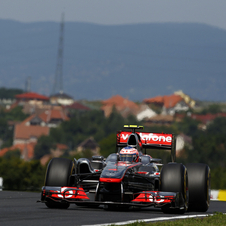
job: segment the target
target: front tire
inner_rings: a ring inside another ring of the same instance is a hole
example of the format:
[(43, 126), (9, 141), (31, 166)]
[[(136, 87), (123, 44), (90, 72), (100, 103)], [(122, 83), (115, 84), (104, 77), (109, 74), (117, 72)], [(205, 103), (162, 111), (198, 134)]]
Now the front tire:
[(199, 163), (192, 163), (186, 165), (188, 172), (188, 179), (189, 199), (189, 211), (192, 211), (205, 212), (208, 210), (210, 202), (210, 173), (210, 169), (208, 165)]
[[(70, 176), (72, 173), (73, 167), (73, 163), (71, 160), (62, 158), (53, 158), (49, 163), (47, 168), (45, 182), (45, 186), (62, 187), (66, 186), (70, 186)], [(60, 203), (50, 200), (45, 203), (48, 208), (55, 208), (66, 209), (71, 205), (68, 203)]]
[(45, 201), (45, 205), (49, 208), (54, 209), (65, 209), (69, 208), (70, 204), (68, 203), (60, 203), (52, 201), (47, 201), (46, 203)]
[(180, 204), (182, 208), (169, 208), (172, 206), (167, 205), (162, 207), (162, 211), (165, 213), (178, 213), (182, 214), (187, 211), (188, 207), (188, 198), (189, 200), (188, 193), (188, 180), (187, 171), (186, 167), (182, 164), (174, 163), (170, 163), (163, 166), (161, 172), (161, 176), (160, 180), (161, 184), (160, 187), (160, 191), (173, 192), (178, 192), (183, 195), (182, 196), (182, 200), (180, 200)]

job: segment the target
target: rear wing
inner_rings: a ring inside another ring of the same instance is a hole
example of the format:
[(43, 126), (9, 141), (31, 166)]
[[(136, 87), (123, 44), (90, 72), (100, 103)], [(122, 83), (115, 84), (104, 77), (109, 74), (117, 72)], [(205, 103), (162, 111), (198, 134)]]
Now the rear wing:
[(128, 131), (118, 131), (117, 134), (117, 142), (116, 146), (119, 147), (123, 147), (127, 146), (127, 142), (130, 135), (130, 134), (135, 133), (137, 134), (140, 139), (139, 139), (143, 148), (147, 148), (151, 149), (158, 148), (164, 149), (171, 150), (171, 161), (174, 162), (175, 162), (176, 158), (176, 150), (175, 152), (176, 146), (176, 142), (174, 134), (158, 133), (142, 132), (138, 132), (132, 131), (134, 132)]

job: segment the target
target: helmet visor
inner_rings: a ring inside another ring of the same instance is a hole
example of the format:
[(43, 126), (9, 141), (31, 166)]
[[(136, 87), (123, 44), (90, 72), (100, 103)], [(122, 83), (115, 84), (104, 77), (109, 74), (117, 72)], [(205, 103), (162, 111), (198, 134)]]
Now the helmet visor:
[(133, 162), (135, 157), (135, 155), (129, 154), (120, 154), (120, 161), (129, 162)]

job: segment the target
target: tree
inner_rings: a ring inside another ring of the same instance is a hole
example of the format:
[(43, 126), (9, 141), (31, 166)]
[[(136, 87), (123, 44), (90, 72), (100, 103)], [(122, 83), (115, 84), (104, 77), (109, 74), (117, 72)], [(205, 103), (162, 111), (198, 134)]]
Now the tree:
[(224, 167), (219, 167), (211, 169), (211, 189), (225, 189), (226, 187), (226, 168)]
[(34, 150), (34, 157), (35, 159), (39, 159), (43, 156), (47, 154), (50, 154), (50, 150), (55, 148), (55, 143), (51, 136), (44, 136), (44, 135), (39, 138)]
[(24, 93), (23, 92), (23, 90), (15, 88), (9, 88), (1, 87), (0, 90), (0, 99), (4, 99), (2, 98), (9, 99), (14, 99), (15, 97), (15, 95), (20, 94)]
[(77, 159), (82, 158), (86, 158), (91, 159), (92, 155), (93, 157), (93, 152), (91, 150), (87, 149), (83, 150), (82, 151), (78, 153), (73, 156), (72, 157), (72, 158), (70, 156), (70, 159), (72, 159), (76, 158)]
[(204, 163), (208, 164), (211, 168), (221, 167), (225, 167), (226, 157), (226, 141), (225, 137), (226, 131), (226, 118), (217, 118), (208, 126), (206, 131), (199, 131), (194, 134), (193, 134), (192, 138), (193, 142), (193, 148), (191, 149), (186, 149), (185, 154), (184, 161), (187, 162), (197, 162)]
[[(60, 126), (56, 128), (52, 128), (50, 131), (50, 137), (56, 142), (63, 143), (71, 147), (71, 149), (76, 149), (77, 145), (86, 139), (91, 136), (98, 142), (108, 136), (112, 133), (116, 134), (116, 131), (122, 128), (124, 124), (128, 124), (128, 120), (124, 118), (114, 110), (110, 116), (110, 117), (106, 118), (103, 112), (99, 110), (95, 110), (86, 112), (82, 114), (76, 114), (68, 121), (63, 122)], [(136, 122), (136, 119), (130, 115), (129, 119), (134, 123)]]
[(199, 122), (198, 121), (193, 119), (189, 117), (184, 117), (181, 122), (177, 122), (175, 126), (176, 126), (178, 134), (179, 133), (183, 133), (189, 136), (194, 136), (198, 131), (198, 126)]
[(13, 141), (13, 126), (11, 126), (7, 123), (10, 121), (21, 121), (23, 120), (28, 116), (22, 112), (22, 107), (19, 106), (12, 109), (12, 110), (8, 112), (4, 109), (0, 109), (0, 138), (2, 139), (3, 143), (4, 144), (0, 147), (2, 148), (11, 146)]
[(223, 108), (222, 105), (218, 104), (212, 104), (208, 106), (203, 109), (200, 113), (201, 114), (205, 114), (209, 113), (212, 114), (221, 113)]
[(22, 106), (18, 106), (14, 108), (13, 109), (6, 113), (5, 112), (5, 117), (7, 120), (8, 122), (9, 120), (16, 121), (21, 121), (25, 120), (28, 116), (27, 114), (24, 114), (22, 110), (23, 110), (23, 107)]
[(0, 117), (0, 137), (3, 142), (2, 146), (0, 147), (2, 148), (6, 147), (10, 147), (12, 145), (13, 139), (13, 130), (10, 126), (9, 128), (6, 118), (2, 117)]
[(207, 130), (206, 132), (213, 135), (217, 134), (219, 135), (223, 135), (223, 137), (226, 133), (226, 118), (224, 117), (218, 117), (214, 119), (213, 122), (208, 125)]
[(3, 179), (3, 185), (5, 190), (15, 190), (20, 191), (18, 190), (40, 191), (41, 187), (43, 186), (45, 174), (45, 167), (41, 166), (40, 161), (36, 160), (33, 160), (29, 162), (26, 162), (20, 158), (12, 157), (8, 159), (2, 158), (0, 158), (0, 174)]
[(10, 159), (14, 157), (16, 158), (20, 158), (21, 154), (21, 153), (19, 149), (14, 149), (16, 150), (11, 150), (6, 153), (3, 157), (3, 158), (8, 159)]
[(103, 139), (99, 142), (101, 156), (102, 154), (104, 157), (108, 157), (109, 154), (114, 153), (117, 151), (116, 148), (116, 134), (114, 133), (112, 134), (111, 134), (107, 137)]

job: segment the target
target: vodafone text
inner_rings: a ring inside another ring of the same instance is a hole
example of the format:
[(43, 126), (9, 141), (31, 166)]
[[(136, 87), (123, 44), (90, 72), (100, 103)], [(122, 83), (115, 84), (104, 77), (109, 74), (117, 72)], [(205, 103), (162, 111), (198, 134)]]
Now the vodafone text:
[[(139, 134), (141, 138), (141, 140), (146, 141), (162, 142), (170, 142), (168, 143), (172, 142), (172, 137), (168, 135), (160, 135), (151, 133), (147, 134), (148, 133), (142, 134), (144, 133), (139, 133)], [(129, 135), (127, 134), (122, 134), (122, 138), (123, 140), (127, 140)]]

